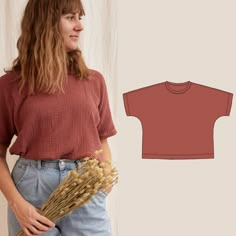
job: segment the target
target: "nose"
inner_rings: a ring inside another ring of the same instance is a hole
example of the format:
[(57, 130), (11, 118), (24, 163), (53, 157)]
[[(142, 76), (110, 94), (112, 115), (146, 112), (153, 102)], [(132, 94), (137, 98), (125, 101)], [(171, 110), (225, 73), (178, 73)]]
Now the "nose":
[(81, 19), (77, 19), (76, 23), (74, 27), (75, 30), (78, 31), (82, 31), (84, 29), (82, 24), (80, 20)]

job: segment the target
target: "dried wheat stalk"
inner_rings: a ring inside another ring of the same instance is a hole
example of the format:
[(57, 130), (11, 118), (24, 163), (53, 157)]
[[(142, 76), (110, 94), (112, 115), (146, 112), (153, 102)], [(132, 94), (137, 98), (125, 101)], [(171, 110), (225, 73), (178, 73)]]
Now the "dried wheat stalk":
[[(70, 214), (74, 210), (82, 206), (86, 203), (90, 201), (91, 199), (98, 191), (103, 190), (110, 186), (114, 186), (118, 181), (118, 172), (116, 167), (112, 166), (111, 161), (98, 161), (96, 157), (102, 152), (102, 148), (96, 152), (92, 156), (84, 158), (81, 162), (81, 166), (78, 168), (69, 172), (66, 178), (63, 180), (49, 197), (47, 201), (42, 205), (39, 211), (40, 213), (55, 223), (57, 221), (64, 216)], [(20, 231), (16, 236), (25, 236), (24, 232)]]

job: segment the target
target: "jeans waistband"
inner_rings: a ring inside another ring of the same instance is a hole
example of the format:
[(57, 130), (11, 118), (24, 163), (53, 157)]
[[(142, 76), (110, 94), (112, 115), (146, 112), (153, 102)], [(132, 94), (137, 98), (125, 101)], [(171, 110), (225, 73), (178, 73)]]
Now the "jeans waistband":
[(36, 160), (25, 158), (21, 156), (19, 156), (18, 162), (22, 163), (21, 164), (34, 166), (38, 168), (39, 169), (42, 167), (46, 167), (51, 168), (58, 169), (62, 170), (66, 168), (71, 168), (80, 167), (81, 163), (81, 160), (60, 159), (50, 160)]

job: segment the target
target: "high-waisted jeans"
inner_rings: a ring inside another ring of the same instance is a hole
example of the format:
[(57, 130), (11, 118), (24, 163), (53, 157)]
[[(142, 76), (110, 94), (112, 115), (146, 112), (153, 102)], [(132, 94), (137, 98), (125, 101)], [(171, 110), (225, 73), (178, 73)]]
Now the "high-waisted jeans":
[[(65, 177), (69, 171), (73, 169), (77, 166), (79, 168), (81, 164), (79, 160), (64, 160), (42, 161), (26, 159), (20, 156), (13, 169), (11, 174), (16, 187), (23, 197), (34, 206), (38, 208), (46, 201), (49, 196)], [(75, 210), (70, 214), (62, 218), (56, 223), (56, 227), (50, 231), (40, 235), (45, 236), (111, 236), (111, 223), (106, 208), (106, 200), (107, 194), (105, 191), (101, 190), (94, 195), (90, 201), (80, 208)], [(17, 232), (21, 230), (21, 228), (11, 208), (8, 205), (8, 226), (9, 236), (15, 236)]]

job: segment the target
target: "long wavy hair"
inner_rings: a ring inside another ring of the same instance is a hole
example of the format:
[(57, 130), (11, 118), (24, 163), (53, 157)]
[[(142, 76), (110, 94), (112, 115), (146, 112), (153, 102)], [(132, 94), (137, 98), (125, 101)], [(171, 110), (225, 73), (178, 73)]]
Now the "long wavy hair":
[(59, 27), (61, 15), (73, 12), (76, 10), (80, 10), (80, 17), (85, 15), (83, 6), (80, 0), (29, 0), (25, 9), (21, 24), (21, 34), (17, 42), (18, 53), (18, 57), (13, 61), (13, 65), (7, 72), (13, 71), (18, 72), (19, 84), (19, 93), (21, 93), (24, 86), (28, 86), (28, 95), (32, 95), (38, 92), (52, 94), (60, 90), (64, 93), (63, 84), (69, 73), (73, 74), (76, 79), (87, 79), (89, 71), (83, 59), (81, 51), (79, 47), (75, 50), (67, 52), (65, 49), (64, 40)]

